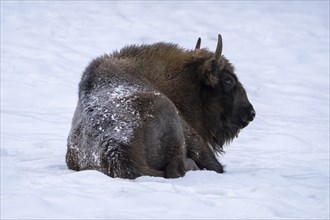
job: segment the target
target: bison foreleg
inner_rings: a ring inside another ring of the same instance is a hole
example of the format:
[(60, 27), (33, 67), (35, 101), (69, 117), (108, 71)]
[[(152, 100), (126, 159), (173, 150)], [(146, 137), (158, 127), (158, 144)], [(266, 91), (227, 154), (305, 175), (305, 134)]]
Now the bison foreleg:
[(199, 168), (199, 169), (203, 169), (212, 170), (218, 173), (223, 173), (224, 171), (222, 164), (219, 162), (212, 151), (208, 149), (206, 151), (205, 149), (202, 151), (198, 151), (190, 152), (188, 155), (196, 164)]
[(169, 163), (166, 168), (165, 175), (166, 178), (176, 178), (184, 176), (185, 172), (185, 166), (182, 158), (172, 158), (169, 162)]

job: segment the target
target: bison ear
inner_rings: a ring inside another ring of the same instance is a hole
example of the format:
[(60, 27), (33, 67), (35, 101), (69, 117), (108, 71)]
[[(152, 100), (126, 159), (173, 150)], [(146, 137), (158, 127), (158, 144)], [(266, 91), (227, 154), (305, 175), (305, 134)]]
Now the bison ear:
[[(222, 38), (220, 34), (219, 33), (218, 38), (217, 47), (213, 57), (205, 62), (204, 64), (203, 71), (204, 69), (202, 78), (205, 84), (212, 87), (216, 87), (214, 86), (217, 85), (219, 81), (220, 67), (218, 62), (221, 56), (222, 52), (223, 45), (222, 42)], [(197, 46), (200, 46), (200, 42), (198, 40), (196, 47), (197, 50)]]
[(210, 59), (205, 62), (204, 65), (202, 76), (202, 81), (203, 81), (205, 85), (213, 87), (218, 84), (219, 80), (219, 68), (215, 59)]

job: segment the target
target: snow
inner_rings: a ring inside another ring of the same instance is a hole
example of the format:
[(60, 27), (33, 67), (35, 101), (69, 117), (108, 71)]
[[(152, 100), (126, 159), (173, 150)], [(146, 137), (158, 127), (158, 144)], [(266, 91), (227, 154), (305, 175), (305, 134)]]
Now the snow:
[[(1, 219), (124, 219), (134, 218), (171, 219), (213, 218), (217, 219), (329, 219), (329, 1), (251, 1), (164, 2), (64, 1), (1, 1), (1, 211)], [(185, 48), (194, 48), (198, 37), (202, 37), (202, 47), (215, 48), (218, 33), (222, 34), (224, 45), (223, 53), (235, 65), (237, 74), (244, 85), (257, 113), (256, 119), (244, 129), (219, 159), (226, 167), (226, 174), (219, 174), (209, 171), (190, 171), (183, 178), (169, 179), (144, 176), (133, 180), (110, 178), (99, 172), (93, 171), (76, 172), (68, 170), (65, 163), (66, 143), (78, 97), (78, 85), (82, 72), (89, 62), (96, 57), (119, 49), (128, 44), (154, 43), (160, 41), (174, 42)]]

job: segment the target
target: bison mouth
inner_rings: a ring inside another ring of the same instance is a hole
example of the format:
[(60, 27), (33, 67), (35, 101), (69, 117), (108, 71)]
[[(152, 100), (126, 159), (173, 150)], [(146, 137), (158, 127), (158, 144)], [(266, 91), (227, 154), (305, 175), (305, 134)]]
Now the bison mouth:
[(251, 110), (241, 116), (239, 120), (239, 128), (242, 129), (246, 127), (250, 122), (254, 120), (255, 116), (255, 112), (254, 109)]
[(241, 130), (242, 129), (245, 128), (249, 123), (249, 121), (241, 121), (239, 126)]
[(249, 123), (248, 121), (241, 121), (239, 124), (235, 134), (236, 139), (237, 138), (241, 130), (242, 129), (246, 127)]

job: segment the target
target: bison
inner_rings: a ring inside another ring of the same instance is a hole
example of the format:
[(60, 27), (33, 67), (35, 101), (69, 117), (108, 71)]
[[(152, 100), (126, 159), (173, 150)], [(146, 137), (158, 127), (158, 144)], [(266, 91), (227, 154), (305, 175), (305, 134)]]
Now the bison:
[(85, 70), (82, 76), (79, 86), (79, 97), (67, 143), (66, 161), (68, 168), (76, 171), (85, 170), (97, 170), (109, 176), (132, 179), (143, 175), (158, 176), (168, 178), (175, 178), (183, 176), (188, 170), (206, 169), (224, 173), (223, 167), (216, 157), (218, 153), (222, 153), (224, 144), (230, 142), (237, 136), (241, 129), (247, 126), (255, 117), (255, 110), (249, 101), (245, 90), (235, 74), (233, 65), (222, 55), (222, 37), (218, 34), (218, 43), (215, 52), (200, 47), (200, 37), (194, 50), (186, 50), (174, 44), (161, 42), (150, 45), (128, 46), (109, 55), (104, 55), (93, 60)]

